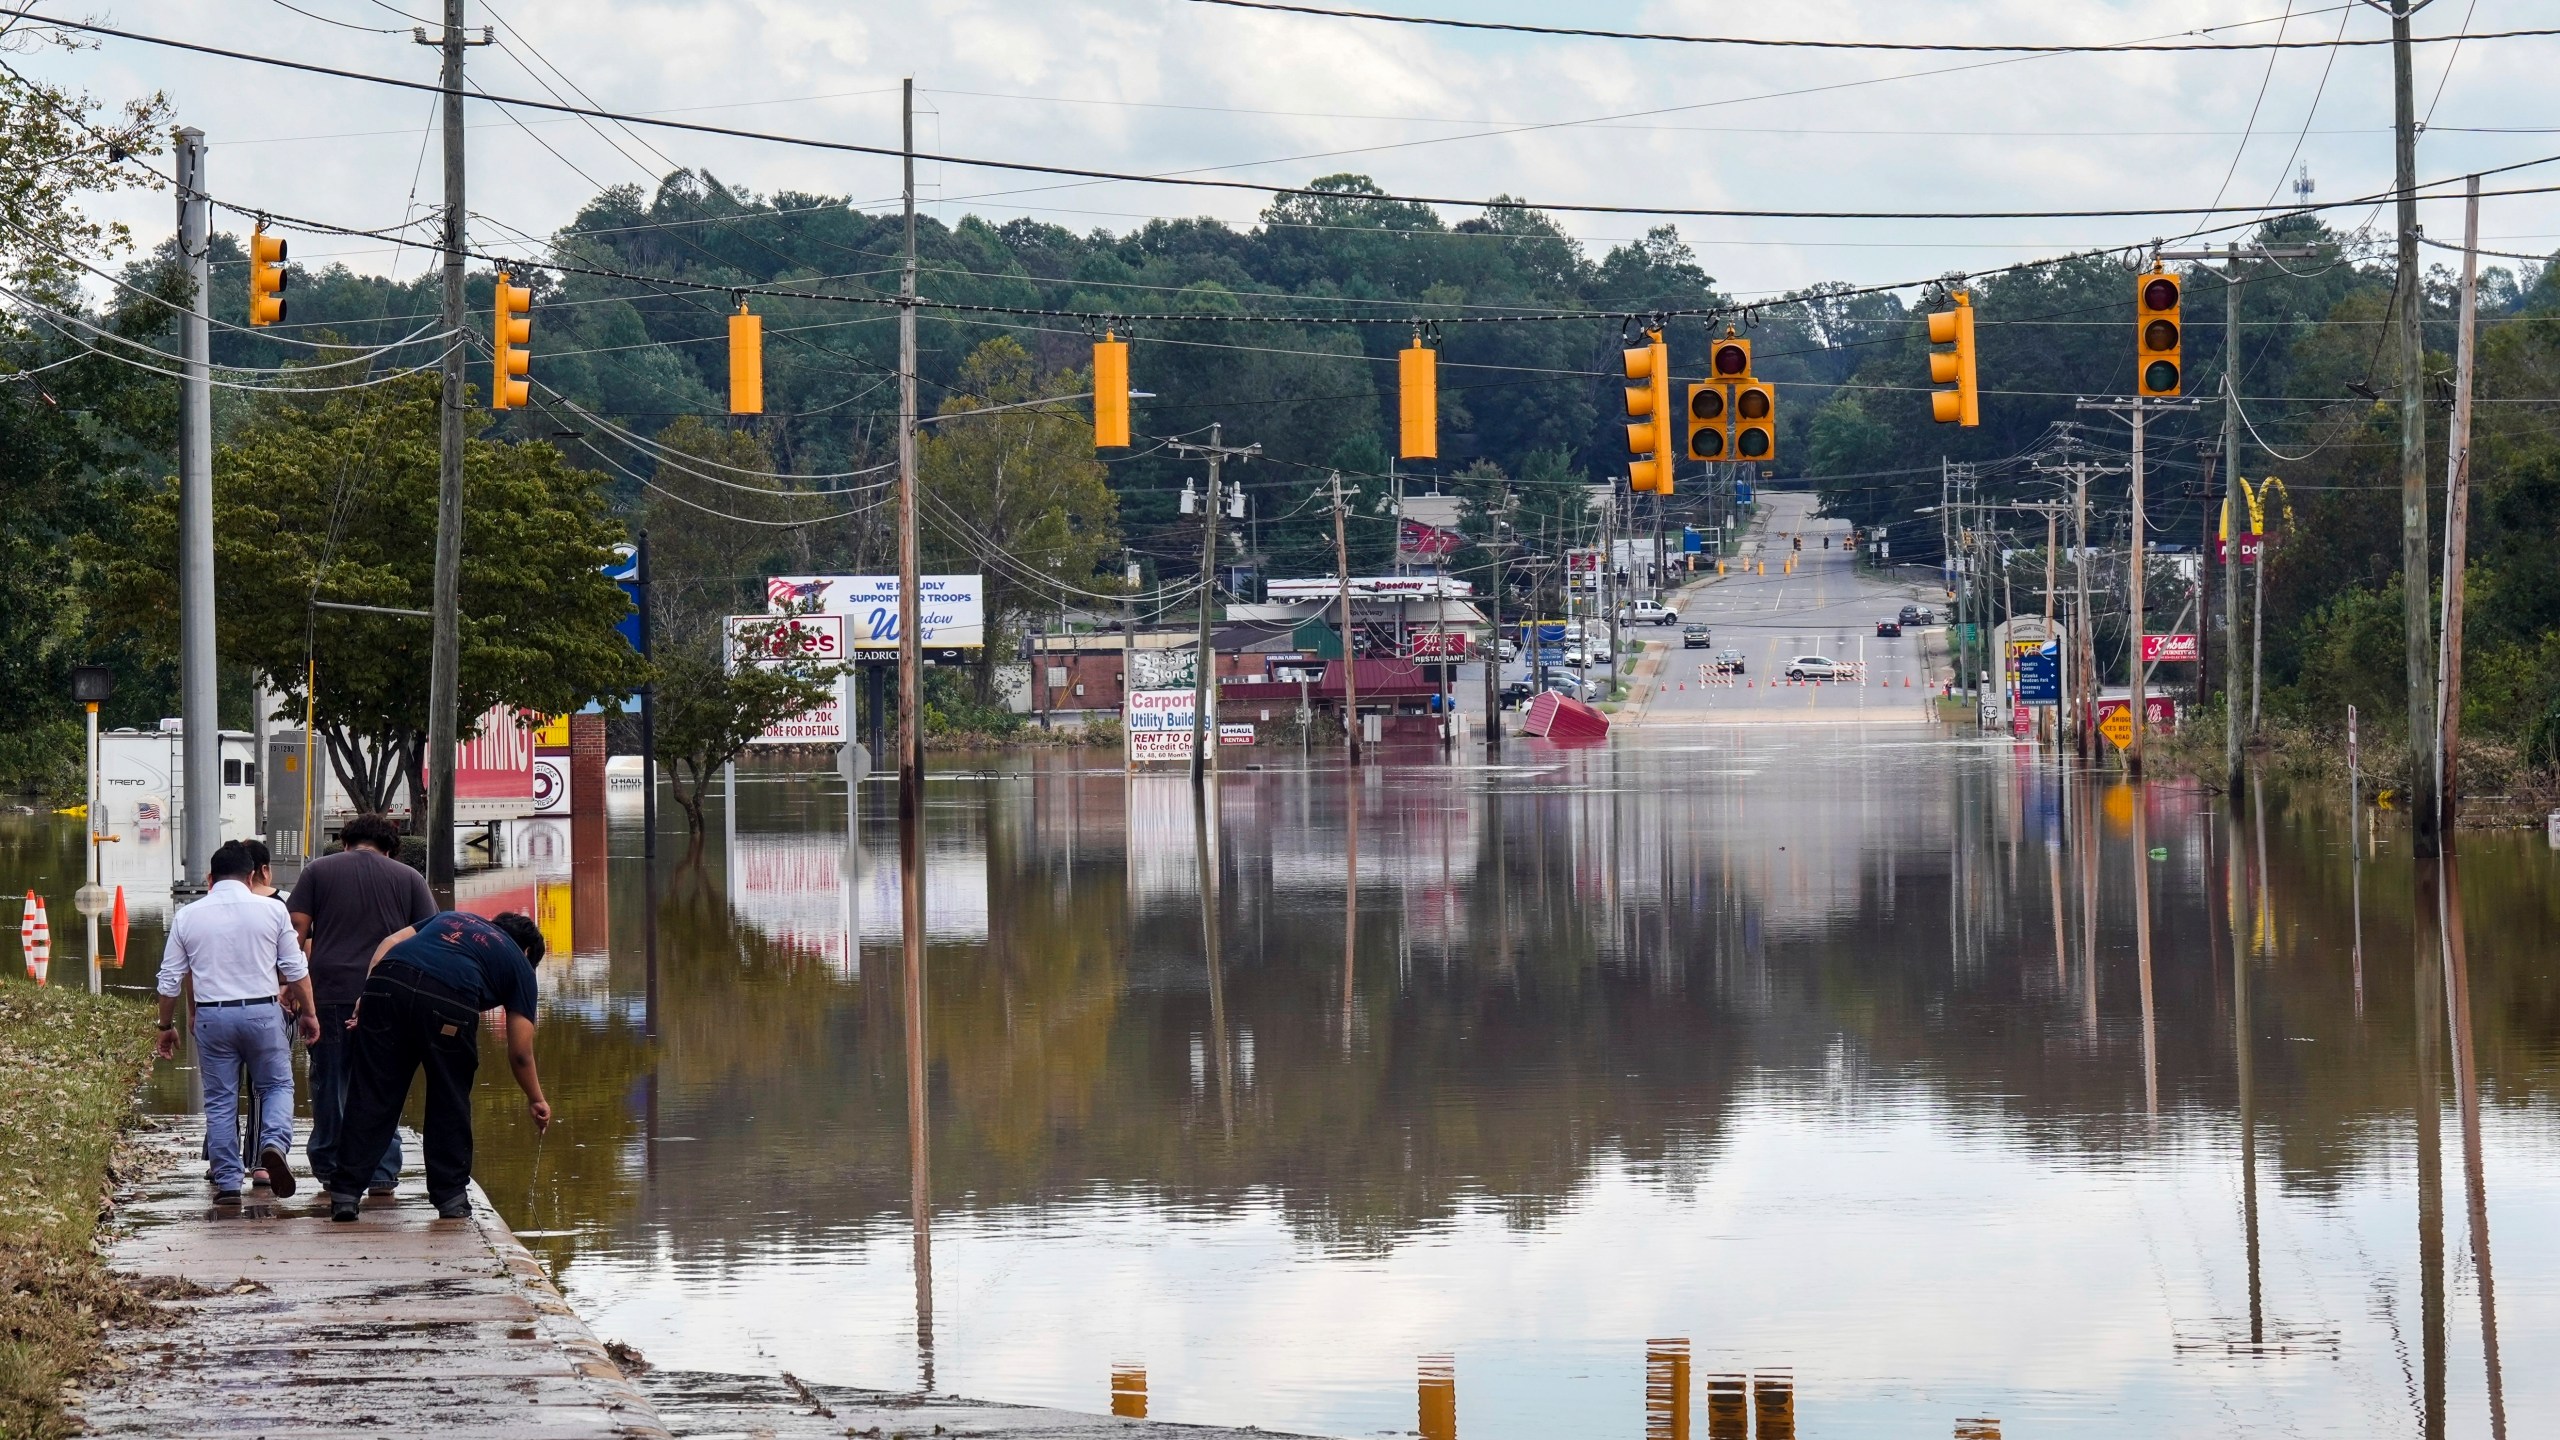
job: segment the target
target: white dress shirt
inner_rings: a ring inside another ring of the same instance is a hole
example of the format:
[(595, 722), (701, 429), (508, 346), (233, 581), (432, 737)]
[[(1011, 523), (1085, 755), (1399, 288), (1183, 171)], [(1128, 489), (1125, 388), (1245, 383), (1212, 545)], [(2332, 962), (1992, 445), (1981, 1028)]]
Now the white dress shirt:
[(156, 986), (161, 996), (177, 997), (184, 979), (193, 974), (197, 1003), (273, 997), (282, 983), (304, 980), (308, 972), (286, 906), (274, 898), (255, 895), (238, 879), (218, 880), (206, 896), (178, 910), (169, 928)]

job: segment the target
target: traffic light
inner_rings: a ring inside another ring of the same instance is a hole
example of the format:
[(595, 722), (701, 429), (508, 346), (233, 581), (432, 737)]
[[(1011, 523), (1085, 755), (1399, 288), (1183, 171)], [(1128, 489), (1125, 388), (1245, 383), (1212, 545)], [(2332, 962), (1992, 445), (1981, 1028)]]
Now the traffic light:
[(2173, 397), (2181, 394), (2183, 377), (2181, 358), (2182, 327), (2181, 318), (2182, 281), (2155, 261), (2155, 270), (2137, 279), (2137, 395), (2144, 397)]
[(1955, 390), (1936, 392), (1931, 396), (1935, 421), (1974, 428), (1981, 423), (1976, 365), (1974, 318), (1968, 291), (1952, 291), (1955, 309), (1931, 313), (1928, 318), (1929, 340), (1932, 345), (1953, 345), (1952, 351), (1932, 351), (1929, 357), (1931, 379), (1934, 384), (1954, 384)]
[(253, 232), (251, 243), (249, 321), (252, 326), (263, 327), (283, 322), (287, 311), (287, 303), (282, 294), (289, 284), (289, 273), (285, 267), (288, 250), (284, 237), (267, 235), (261, 222)]
[(1732, 447), (1734, 459), (1763, 464), (1774, 458), (1775, 397), (1773, 385), (1753, 378), (1745, 378), (1733, 391), (1734, 430)]
[(1097, 449), (1130, 446), (1130, 394), (1128, 372), (1128, 346), (1108, 330), (1103, 338), (1093, 344), (1094, 443)]
[(731, 414), (759, 414), (763, 413), (761, 317), (749, 312), (742, 296), (737, 311), (728, 318), (729, 410)]
[(1436, 352), (1423, 344), (1418, 334), (1411, 345), (1399, 354), (1400, 459), (1437, 459)]
[(498, 272), (493, 299), (493, 369), (491, 408), (497, 410), (523, 407), (529, 403), (530, 327), (529, 311), (532, 298), (530, 288), (511, 284), (507, 272)]
[(1656, 331), (1649, 332), (1649, 343), (1623, 351), (1624, 376), (1630, 383), (1625, 390), (1630, 487), (1638, 493), (1670, 493), (1670, 456), (1667, 441), (1669, 391), (1667, 346)]
[(1711, 345), (1709, 371), (1710, 381), (1731, 384), (1751, 377), (1751, 342), (1734, 334), (1729, 327), (1728, 334)]
[(1713, 462), (1727, 460), (1731, 386), (1710, 381), (1689, 385), (1688, 394), (1687, 455), (1694, 460)]

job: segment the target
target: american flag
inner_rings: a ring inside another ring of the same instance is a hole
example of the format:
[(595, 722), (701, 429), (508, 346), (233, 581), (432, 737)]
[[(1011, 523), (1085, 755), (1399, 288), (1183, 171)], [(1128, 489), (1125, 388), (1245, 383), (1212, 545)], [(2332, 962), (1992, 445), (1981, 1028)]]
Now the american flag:
[(160, 803), (150, 800), (143, 800), (137, 803), (137, 821), (158, 821), (163, 818)]
[(788, 614), (815, 610), (822, 602), (825, 591), (830, 588), (832, 582), (825, 579), (796, 580), (772, 576), (768, 581), (769, 609), (776, 613)]

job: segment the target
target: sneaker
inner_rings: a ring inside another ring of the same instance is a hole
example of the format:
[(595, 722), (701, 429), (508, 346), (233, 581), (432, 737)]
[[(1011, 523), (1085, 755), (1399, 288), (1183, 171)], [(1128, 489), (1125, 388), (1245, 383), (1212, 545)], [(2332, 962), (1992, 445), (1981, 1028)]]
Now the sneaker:
[(242, 1193), (237, 1189), (220, 1189), (215, 1192), (213, 1198), (215, 1204), (237, 1206), (242, 1202)]
[(392, 1198), (396, 1193), (396, 1185), (386, 1184), (368, 1187), (365, 1193), (370, 1197), (381, 1198)]
[(332, 1193), (330, 1219), (341, 1223), (352, 1222), (358, 1219), (360, 1211), (360, 1201), (356, 1195)]
[(263, 1168), (252, 1169), (248, 1174), (247, 1181), (253, 1187), (264, 1187), (270, 1185), (270, 1177), (268, 1171)]
[(471, 1217), (472, 1207), (467, 1197), (461, 1197), (449, 1201), (438, 1203), (437, 1212), (440, 1218), (452, 1220), (467, 1219)]
[(280, 1198), (288, 1198), (296, 1193), (297, 1181), (286, 1153), (281, 1147), (267, 1146), (260, 1153), (261, 1169), (260, 1174), (271, 1187), (274, 1194)]

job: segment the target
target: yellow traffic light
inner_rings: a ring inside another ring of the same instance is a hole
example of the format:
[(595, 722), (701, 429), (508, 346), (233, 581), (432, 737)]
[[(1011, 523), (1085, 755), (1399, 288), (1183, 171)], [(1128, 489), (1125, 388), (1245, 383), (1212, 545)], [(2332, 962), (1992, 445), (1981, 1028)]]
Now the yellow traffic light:
[(278, 324), (286, 318), (287, 304), (282, 293), (289, 285), (289, 273), (285, 267), (288, 252), (286, 239), (266, 234), (262, 221), (253, 232), (250, 250), (250, 275), (249, 324), (260, 327)]
[(2182, 281), (2155, 261), (2154, 271), (2137, 278), (2137, 395), (2145, 397), (2173, 397), (2181, 394), (2183, 377), (2181, 356), (2182, 338), (2181, 308)]
[(1955, 309), (1931, 313), (1928, 318), (1929, 340), (1932, 345), (1953, 345), (1952, 351), (1933, 351), (1929, 356), (1931, 380), (1936, 384), (1952, 384), (1957, 388), (1932, 394), (1933, 417), (1940, 423), (1955, 423), (1963, 427), (1978, 427), (1980, 420), (1979, 393), (1977, 380), (1974, 317), (1968, 291), (1952, 291)]
[(733, 414), (759, 414), (763, 413), (761, 317), (749, 312), (742, 296), (738, 308), (728, 319), (729, 411)]
[(523, 407), (529, 403), (530, 327), (529, 311), (532, 298), (530, 288), (511, 284), (507, 272), (497, 273), (493, 302), (493, 368), (491, 408), (497, 410)]
[(1400, 459), (1437, 459), (1436, 351), (1424, 345), (1417, 334), (1412, 344), (1399, 353)]
[(1731, 405), (1731, 386), (1711, 381), (1689, 385), (1688, 392), (1687, 455), (1694, 460), (1717, 463), (1728, 458)]
[(1127, 343), (1118, 341), (1112, 332), (1106, 331), (1105, 337), (1093, 344), (1094, 442), (1097, 449), (1130, 446), (1130, 396)]
[(1751, 342), (1734, 334), (1729, 326), (1727, 336), (1713, 342), (1710, 351), (1709, 375), (1711, 382), (1733, 383), (1750, 378), (1752, 374)]
[(1765, 463), (1774, 459), (1775, 400), (1774, 387), (1766, 381), (1746, 379), (1734, 387), (1732, 409), (1734, 417), (1732, 451), (1735, 459), (1754, 463)]
[(1631, 490), (1648, 493), (1670, 493), (1671, 459), (1667, 446), (1669, 401), (1668, 352), (1658, 330), (1649, 333), (1650, 343), (1623, 351), (1624, 375), (1632, 383), (1625, 388)]

